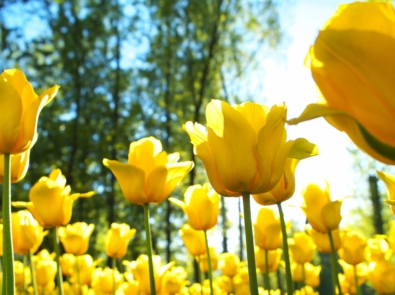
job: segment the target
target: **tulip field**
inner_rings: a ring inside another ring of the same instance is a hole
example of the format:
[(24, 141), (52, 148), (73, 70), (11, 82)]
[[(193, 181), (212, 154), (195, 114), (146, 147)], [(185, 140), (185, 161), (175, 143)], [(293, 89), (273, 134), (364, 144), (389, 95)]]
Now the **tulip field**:
[[(319, 91), (317, 103), (306, 105), (304, 111), (296, 118), (287, 117), (287, 104), (266, 105), (250, 101), (230, 102), (225, 99), (211, 98), (204, 106), (204, 120), (192, 116), (178, 127), (191, 143), (178, 151), (171, 149), (172, 140), (160, 140), (158, 134), (146, 134), (136, 127), (136, 140), (127, 141), (113, 149), (106, 147), (96, 164), (88, 165), (87, 174), (102, 168), (114, 187), (106, 204), (115, 208), (116, 191), (126, 204), (136, 206), (140, 223), (130, 224), (112, 219), (102, 236), (93, 234), (104, 225), (99, 217), (95, 223), (73, 218), (77, 207), (84, 211), (83, 203), (100, 197), (108, 183), (100, 184), (86, 190), (74, 179), (67, 177), (63, 169), (52, 166), (26, 190), (27, 200), (15, 195), (13, 188), (26, 180), (30, 166), (35, 146), (41, 139), (38, 130), (48, 135), (43, 136), (49, 146), (51, 129), (39, 123), (47, 108), (57, 100), (63, 85), (51, 85), (39, 95), (35, 92), (35, 84), (29, 81), (23, 66), (5, 69), (0, 76), (0, 179), (2, 195), (1, 254), (1, 294), (68, 295), (208, 295), (357, 294), (395, 294), (395, 220), (386, 220), (389, 233), (369, 237), (363, 232), (343, 228), (341, 210), (344, 199), (333, 200), (328, 180), (323, 187), (312, 182), (302, 189), (303, 203), (301, 207), (306, 219), (304, 230), (295, 232), (285, 220), (282, 203), (294, 197), (296, 182), (295, 171), (300, 161), (319, 156), (320, 147), (309, 140), (309, 134), (296, 139), (287, 139), (287, 125), (311, 124), (310, 120), (322, 117), (334, 128), (347, 134), (359, 149), (370, 157), (388, 166), (395, 164), (395, 91), (395, 10), (392, 2), (356, 2), (339, 6), (337, 12), (325, 23), (307, 54), (306, 62)], [(209, 236), (218, 229), (222, 198), (238, 198), (242, 203), (242, 236), (245, 255), (224, 251), (220, 253)], [(174, 258), (167, 261), (157, 251), (158, 230), (157, 205), (168, 202), (168, 217), (179, 209), (186, 223), (172, 223), (186, 250), (172, 249), (175, 253), (186, 253), (184, 264)], [(395, 215), (395, 175), (382, 171), (376, 171), (377, 177), (387, 189), (386, 203)], [(89, 248), (92, 237), (103, 240), (105, 254), (92, 255)], [(130, 259), (137, 234), (142, 236), (142, 252)], [(192, 180), (179, 197), (174, 193), (188, 176)], [(252, 217), (251, 210), (254, 203), (259, 204), (256, 219)], [(203, 176), (196, 174), (197, 165), (205, 172)], [(78, 155), (78, 150), (66, 149), (66, 153)], [(101, 204), (88, 212), (95, 216)], [(122, 130), (123, 120), (112, 131)], [(68, 167), (70, 171), (81, 169), (77, 165)], [(75, 102), (76, 113), (83, 107)], [(105, 139), (113, 143), (112, 134)], [(88, 115), (83, 125), (89, 125)], [(165, 114), (169, 120), (173, 114)], [(186, 157), (188, 149), (192, 156)], [(111, 107), (117, 109), (115, 102)]]

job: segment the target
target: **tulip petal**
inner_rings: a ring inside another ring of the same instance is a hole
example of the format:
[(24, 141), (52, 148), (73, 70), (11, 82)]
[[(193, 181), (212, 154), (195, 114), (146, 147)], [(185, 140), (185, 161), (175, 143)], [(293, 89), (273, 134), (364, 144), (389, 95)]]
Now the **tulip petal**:
[(386, 184), (388, 197), (390, 201), (395, 201), (395, 176), (384, 172), (376, 171), (377, 174), (380, 179)]
[(112, 160), (103, 159), (103, 164), (112, 171), (121, 187), (122, 192), (127, 200), (132, 203), (141, 205), (148, 202), (147, 196), (144, 191), (145, 183), (145, 174), (143, 170), (139, 168), (132, 165), (127, 164)]
[(157, 203), (161, 202), (168, 197), (164, 195), (164, 188), (165, 188), (168, 171), (165, 166), (158, 166), (160, 167), (155, 167), (148, 176), (147, 178), (146, 185), (145, 189), (148, 200), (148, 202)]
[(329, 230), (331, 230), (338, 229), (340, 221), (341, 221), (342, 217), (340, 213), (341, 206), (342, 204), (342, 200), (337, 200), (339, 201), (334, 201), (327, 204), (323, 207), (321, 211), (321, 215), (322, 219)]
[(217, 169), (221, 180), (225, 187), (232, 191), (243, 192), (249, 192), (250, 189), (248, 185), (253, 179), (257, 166), (256, 144), (258, 139), (254, 130), (244, 117), (227, 103), (219, 100), (212, 100), (207, 106), (206, 113), (208, 134), (207, 136), (210, 148), (214, 158), (217, 163)]
[(185, 214), (185, 203), (175, 198), (171, 197), (167, 199), (169, 200), (169, 201), (183, 210)]
[(263, 105), (250, 102), (246, 102), (239, 105), (231, 106), (233, 107), (241, 114), (242, 114), (247, 121), (252, 127), (257, 135), (258, 135), (260, 130), (266, 123), (266, 116), (269, 112), (269, 108)]
[(191, 161), (187, 161), (183, 162), (177, 163), (172, 163), (166, 164), (167, 173), (166, 184), (163, 190), (163, 194), (162, 198), (167, 198), (175, 188), (182, 179), (193, 169), (194, 165), (195, 164)]

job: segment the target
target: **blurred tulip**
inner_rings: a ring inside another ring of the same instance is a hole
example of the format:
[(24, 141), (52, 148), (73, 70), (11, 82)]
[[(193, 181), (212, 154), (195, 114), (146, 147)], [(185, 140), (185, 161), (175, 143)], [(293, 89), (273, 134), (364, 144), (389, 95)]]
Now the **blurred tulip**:
[[(92, 282), (93, 272), (95, 271), (97, 262), (99, 261), (93, 261), (93, 259), (89, 254), (85, 254), (85, 255), (76, 256), (75, 259), (76, 257), (74, 268), (72, 272), (72, 278), (73, 282), (80, 282), (83, 287), (85, 285), (90, 286)], [(79, 276), (77, 270), (77, 268), (79, 271)], [(79, 288), (78, 284), (76, 284), (78, 288)]]
[(183, 241), (185, 246), (190, 254), (193, 256), (197, 256), (202, 255), (206, 253), (206, 249), (204, 232), (195, 230), (189, 225), (188, 224), (184, 224), (179, 231), (179, 233)]
[[(209, 247), (210, 255), (211, 267), (212, 271), (216, 270), (218, 267), (218, 259), (219, 259), (217, 251), (213, 247)], [(209, 268), (208, 267), (208, 261), (207, 256), (208, 255), (204, 254), (200, 256), (199, 257), (199, 261), (200, 270), (203, 272), (208, 272)]]
[(321, 188), (315, 184), (309, 184), (302, 192), (304, 200), (304, 205), (303, 203), (302, 208), (309, 222), (313, 229), (319, 232), (323, 233), (327, 233), (332, 230), (338, 229), (341, 220), (340, 209), (342, 204), (342, 200), (335, 201), (331, 201), (330, 197), (329, 186), (328, 182), (326, 182), (325, 190)]
[(58, 85), (53, 86), (52, 88), (48, 89), (40, 96), (35, 93), (33, 88), (26, 78), (23, 72), (17, 69), (6, 69), (0, 75), (0, 109), (4, 110), (0, 118), (0, 154), (19, 154), (32, 148), (37, 139), (37, 126), (39, 114), (44, 106), (51, 101), (59, 89)]
[(279, 181), (275, 187), (269, 191), (264, 193), (252, 195), (257, 203), (264, 206), (276, 204), (283, 202), (289, 199), (293, 196), (295, 189), (295, 177), (294, 172), (295, 174), (296, 167), (300, 160), (296, 159), (288, 158), (285, 163), (284, 172)]
[(369, 278), (375, 291), (379, 294), (390, 294), (395, 292), (395, 266), (390, 262), (386, 260), (381, 260), (379, 261), (374, 261), (369, 263)]
[[(329, 236), (327, 233), (322, 233), (317, 231), (312, 228), (307, 228), (306, 230), (313, 240), (316, 246), (318, 251), (322, 253), (331, 253), (331, 248)], [(331, 232), (333, 240), (335, 250), (337, 251), (339, 248), (341, 243), (339, 230), (332, 230)]]
[(361, 234), (355, 231), (350, 231), (346, 232), (341, 232), (340, 236), (341, 238), (341, 246), (338, 251), (339, 257), (347, 263), (352, 265), (356, 265), (362, 262), (366, 262), (365, 254), (365, 250), (367, 243), (365, 237)]
[(273, 272), (277, 271), (280, 264), (283, 251), (282, 249), (270, 250), (265, 250), (261, 248), (257, 247), (255, 251), (255, 255), (256, 265), (259, 269), (264, 275), (266, 272), (266, 264), (265, 251), (268, 251), (268, 264), (269, 272)]
[(387, 239), (388, 242), (391, 249), (394, 254), (395, 252), (395, 220), (390, 220), (389, 223), (389, 233)]
[(27, 210), (22, 210), (12, 214), (12, 226), (13, 248), (15, 253), (22, 255), (28, 254), (30, 252), (35, 253), (40, 246), (43, 240), (43, 237), (48, 233), (43, 231), (43, 227), (39, 225), (37, 221), (33, 217), (31, 213)]
[[(139, 283), (139, 287), (141, 292), (147, 294), (151, 294), (150, 282), (148, 260), (148, 255), (141, 255), (134, 261), (132, 261), (130, 265), (132, 273), (134, 277)], [(160, 256), (155, 255), (153, 256), (154, 270), (153, 268), (154, 273), (156, 292), (160, 293), (162, 288), (163, 280), (165, 273), (173, 266), (174, 262), (169, 263), (161, 267), (161, 260)]]
[(216, 276), (214, 283), (224, 294), (232, 294), (233, 290), (233, 285), (232, 278), (226, 275), (222, 275), (217, 277)]
[(64, 276), (71, 276), (75, 267), (76, 258), (73, 254), (67, 253), (65, 253), (59, 258), (61, 267), (62, 273)]
[(333, 126), (339, 130), (347, 133), (353, 142), (361, 149), (377, 160), (389, 164), (395, 164), (395, 134), (392, 128), (387, 127), (395, 121), (395, 103), (393, 97), (395, 90), (395, 58), (393, 54), (395, 50), (395, 10), (391, 3), (357, 3), (340, 5), (334, 16), (328, 21), (320, 32), (306, 59), (306, 65), (311, 68), (312, 75), (322, 95), (317, 104), (308, 105), (299, 118), (291, 120), (290, 125), (322, 116)]
[(221, 253), (219, 256), (218, 267), (221, 271), (223, 275), (233, 278), (237, 273), (240, 266), (240, 261), (239, 257), (235, 254), (234, 253), (230, 253), (224, 252), (226, 253)]
[[(291, 268), (292, 274), (292, 278), (294, 282), (299, 282), (303, 283), (308, 286), (315, 288), (319, 286), (320, 284), (320, 275), (322, 268), (322, 266), (315, 266), (309, 262), (302, 264), (295, 262), (293, 262)], [(304, 271), (304, 276), (303, 274)]]
[(266, 250), (274, 250), (280, 248), (282, 245), (282, 240), (281, 225), (279, 216), (271, 208), (261, 207), (258, 212), (255, 224), (253, 224), (254, 228), (254, 232), (255, 244), (259, 247)]
[(186, 280), (187, 276), (187, 274), (186, 270), (182, 267), (178, 266), (179, 267), (173, 267), (165, 273), (163, 281), (164, 281), (164, 292), (171, 295), (175, 294), (179, 294), (183, 288), (187, 285), (188, 281)]
[(358, 285), (361, 286), (368, 279), (369, 269), (367, 264), (365, 263), (361, 263), (357, 265), (351, 265), (340, 259), (339, 263), (343, 270), (342, 279), (340, 279), (340, 283), (342, 287), (342, 291), (344, 289), (348, 289), (348, 291), (343, 293), (345, 293), (356, 294), (355, 277), (355, 269), (356, 271), (357, 278), (358, 282)]
[(137, 280), (134, 280), (133, 275), (130, 273), (124, 273), (125, 279), (126, 277), (126, 282), (123, 282), (119, 288), (122, 293), (123, 291), (122, 295), (140, 295), (139, 286), (139, 284)]
[[(26, 207), (31, 212), (38, 223), (46, 228), (50, 228), (67, 225), (72, 217), (72, 206), (74, 201), (81, 197), (91, 197), (95, 193), (92, 191), (87, 193), (81, 194), (80, 193), (70, 194), (71, 190), (70, 186), (66, 186), (66, 178), (62, 174), (60, 169), (55, 169), (50, 173), (49, 177), (41, 177), (39, 181), (30, 189), (29, 196), (30, 202), (27, 203), (23, 202), (13, 202), (12, 204), (16, 207)], [(47, 209), (51, 207), (51, 211)]]
[(106, 253), (109, 257), (116, 258), (120, 258), (126, 255), (128, 242), (132, 239), (136, 232), (136, 229), (130, 229), (129, 225), (124, 223), (120, 224), (116, 223), (112, 223), (110, 228), (107, 232), (104, 239), (105, 243), (105, 249)]
[(204, 184), (203, 186), (199, 185), (195, 185), (188, 187), (184, 195), (185, 199), (185, 203), (175, 198), (169, 198), (169, 201), (181, 208), (187, 216), (188, 223), (193, 229), (198, 230), (207, 230), (213, 228), (217, 224), (219, 209), (219, 205), (220, 199), (218, 194), (214, 191), (210, 189), (208, 184)]
[(42, 288), (47, 288), (51, 289), (54, 284), (54, 281), (57, 270), (57, 263), (53, 260), (53, 256), (49, 254), (47, 250), (43, 249), (45, 250), (40, 251), (37, 255), (33, 256), (33, 262), (35, 266), (36, 280), (38, 285)]
[(23, 263), (19, 261), (14, 261), (14, 262), (15, 284), (17, 288), (18, 289), (23, 291), (21, 293), (25, 292), (24, 291), (25, 286), (26, 286), (30, 285), (31, 281), (31, 273), (29, 267), (25, 267)]
[(94, 224), (88, 224), (84, 222), (78, 222), (71, 225), (67, 225), (66, 227), (59, 227), (59, 237), (62, 244), (65, 249), (65, 252), (70, 253), (76, 255), (80, 255), (85, 254), (88, 249), (90, 236), (93, 232), (94, 228)]
[(159, 203), (165, 200), (175, 188), (178, 183), (185, 177), (194, 166), (193, 162), (189, 161), (177, 163), (179, 157), (178, 153), (168, 154), (162, 150), (162, 146), (161, 142), (153, 137), (147, 137), (131, 143), (128, 158), (128, 163), (123, 163), (113, 160), (103, 159), (103, 165), (110, 169), (117, 179), (125, 198), (132, 203), (141, 205), (147, 203)]
[(95, 269), (92, 275), (92, 288), (95, 293), (95, 295), (104, 295), (109, 294), (107, 295), (115, 294), (115, 292), (113, 293), (113, 286), (114, 286), (113, 282), (113, 278), (115, 278), (115, 290), (116, 291), (123, 281), (123, 276), (117, 271), (119, 270), (114, 270), (107, 267), (105, 268), (99, 268)]
[[(24, 178), (26, 174), (28, 169), (29, 161), (30, 150), (28, 150), (24, 152), (19, 154), (11, 155), (10, 159), (11, 161), (11, 183), (15, 183), (18, 182)], [(0, 183), (1, 185), (4, 181), (4, 155), (0, 155)]]
[(394, 216), (395, 214), (395, 176), (384, 172), (376, 171), (376, 172), (378, 176), (385, 184), (387, 188), (387, 190), (388, 200), (384, 200), (385, 202), (389, 204), (393, 213)]
[(387, 236), (385, 235), (375, 235), (374, 238), (368, 239), (367, 243), (366, 252), (366, 258), (369, 262), (370, 261), (389, 260), (391, 258), (392, 254), (392, 250), (391, 250), (387, 241)]
[(292, 258), (296, 263), (303, 264), (312, 261), (314, 257), (316, 248), (312, 238), (307, 234), (304, 232), (299, 232), (294, 234), (293, 238), (289, 238), (288, 240), (289, 248), (291, 252)]
[(257, 194), (269, 191), (278, 183), (283, 173), (285, 164), (287, 158), (303, 159), (317, 154), (317, 147), (304, 139), (297, 139), (286, 142), (286, 134), (284, 126), (286, 115), (286, 106), (273, 106), (269, 111), (268, 107), (250, 102), (232, 106), (225, 102), (218, 100), (213, 100), (207, 105), (206, 112), (207, 129), (198, 123), (187, 122), (183, 127), (190, 137), (194, 147), (194, 152), (202, 161), (212, 186), (220, 195), (229, 196), (239, 196), (243, 193)]
[(244, 267), (240, 268), (239, 269), (237, 275), (233, 277), (234, 293), (239, 295), (240, 294), (250, 295), (250, 282), (248, 272), (248, 268)]

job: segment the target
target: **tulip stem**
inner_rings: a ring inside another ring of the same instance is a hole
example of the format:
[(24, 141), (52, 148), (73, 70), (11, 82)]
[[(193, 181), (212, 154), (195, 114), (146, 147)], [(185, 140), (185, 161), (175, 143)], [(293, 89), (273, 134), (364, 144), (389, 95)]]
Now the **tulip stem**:
[(151, 295), (156, 295), (156, 291), (154, 273), (153, 264), (152, 243), (150, 225), (149, 218), (150, 220), (149, 209), (149, 203), (145, 203), (144, 206), (144, 223), (146, 234), (146, 242), (147, 250), (149, 261), (149, 265), (150, 285)]
[(3, 198), (2, 202), (3, 210), (3, 267), (3, 279), (2, 294), (14, 294), (15, 292), (14, 258), (12, 236), (11, 211), (11, 165), (10, 167), (11, 155), (9, 154), (4, 154), (4, 169), (3, 192)]
[(358, 283), (357, 267), (357, 265), (355, 265), (353, 266), (354, 270), (354, 275), (355, 285), (356, 291), (356, 295), (362, 295), (361, 292), (361, 290)]
[(213, 295), (213, 286), (212, 269), (211, 260), (209, 247), (208, 244), (207, 232), (208, 231), (204, 230), (205, 240), (206, 250), (208, 265), (208, 274), (210, 286), (210, 294)]
[(268, 251), (269, 250), (265, 249), (265, 277), (264, 275), (265, 281), (265, 287), (269, 292), (270, 293), (271, 288), (270, 284), (269, 269), (269, 258)]
[[(338, 265), (336, 255), (336, 251), (334, 245), (334, 243), (331, 230), (328, 233), (331, 249), (331, 262), (332, 276), (333, 290), (333, 294), (337, 294), (342, 295), (342, 293), (340, 283), (338, 276)], [(337, 293), (336, 291), (336, 287), (338, 291)]]
[(251, 218), (250, 203), (250, 193), (243, 193), (242, 197), (243, 199), (243, 208), (245, 228), (246, 247), (247, 253), (247, 259), (249, 276), (250, 284), (250, 295), (258, 295), (258, 287), (256, 271), (254, 243)]
[(113, 268), (112, 277), (112, 285), (113, 283), (112, 294), (115, 295), (116, 293), (116, 280), (115, 276), (116, 264), (116, 259), (114, 256), (112, 259), (112, 270)]
[(30, 267), (31, 277), (33, 289), (33, 293), (34, 295), (38, 295), (37, 282), (36, 280), (35, 267), (33, 260), (33, 256), (31, 251), (29, 251), (29, 253)]
[(293, 284), (291, 272), (290, 262), (290, 258), (288, 244), (288, 239), (286, 227), (284, 218), (284, 214), (282, 208), (281, 203), (277, 203), (278, 211), (279, 209), (281, 227), (283, 243), (283, 250), (285, 263), (287, 292), (289, 294), (293, 294)]
[(56, 278), (56, 282), (58, 287), (58, 294), (60, 295), (64, 295), (63, 286), (62, 272), (60, 262), (60, 249), (59, 244), (58, 227), (54, 227), (54, 236), (53, 234), (54, 240), (53, 239), (56, 256), (57, 270)]
[(27, 295), (27, 285), (26, 276), (27, 260), (27, 255), (23, 255), (23, 294)]

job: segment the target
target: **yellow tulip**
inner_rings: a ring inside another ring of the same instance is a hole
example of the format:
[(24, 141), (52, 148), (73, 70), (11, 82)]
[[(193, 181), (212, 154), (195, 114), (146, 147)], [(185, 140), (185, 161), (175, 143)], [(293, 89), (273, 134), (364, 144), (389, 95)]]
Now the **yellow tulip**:
[[(329, 236), (327, 233), (321, 233), (317, 231), (312, 228), (307, 228), (306, 230), (307, 232), (312, 238), (316, 246), (318, 251), (322, 253), (331, 253), (331, 248)], [(337, 251), (339, 248), (341, 243), (339, 230), (332, 230), (331, 232), (334, 244), (334, 249)]]
[(224, 275), (223, 275), (216, 277), (214, 281), (214, 285), (218, 287), (224, 294), (231, 294), (233, 290), (233, 285), (232, 278), (228, 276)]
[(197, 256), (202, 255), (206, 253), (206, 249), (204, 232), (195, 230), (189, 225), (188, 224), (184, 224), (179, 231), (179, 233), (183, 241), (185, 246), (190, 254), (193, 256)]
[(139, 295), (140, 293), (139, 289), (139, 285), (138, 281), (134, 279), (132, 274), (128, 272), (125, 272), (124, 275), (126, 282), (123, 282), (119, 288), (124, 295)]
[(288, 158), (285, 163), (284, 172), (280, 180), (274, 188), (267, 192), (259, 194), (252, 194), (253, 197), (257, 203), (264, 206), (276, 204), (283, 202), (287, 200), (293, 196), (295, 189), (295, 177), (294, 172), (295, 174), (296, 167), (299, 162), (300, 161), (296, 159)]
[(358, 281), (358, 285), (360, 286), (368, 279), (369, 269), (367, 264), (365, 263), (361, 263), (355, 266), (347, 263), (343, 260), (339, 259), (341, 260), (338, 261), (343, 270), (344, 280), (348, 282), (347, 283), (343, 282), (344, 285), (348, 285), (348, 289), (349, 287), (353, 292), (350, 294), (356, 294), (355, 279), (355, 269), (356, 271)]
[(330, 197), (329, 186), (327, 181), (325, 189), (320, 188), (317, 184), (309, 184), (302, 192), (304, 200), (304, 205), (303, 203), (302, 208), (309, 222), (313, 229), (319, 232), (323, 233), (327, 233), (332, 230), (338, 229), (341, 218), (340, 211), (342, 203), (342, 200), (335, 201), (331, 201)]
[(395, 120), (395, 100), (393, 99), (395, 91), (395, 57), (393, 53), (395, 49), (395, 11), (392, 3), (362, 3), (359, 2), (340, 6), (335, 14), (324, 26), (309, 52), (306, 60), (322, 96), (318, 103), (307, 106), (299, 118), (289, 121), (293, 124), (323, 116), (330, 124), (339, 130), (347, 133), (353, 142), (361, 149), (377, 160), (389, 164), (395, 164), (395, 133), (390, 127)]
[(389, 260), (393, 254), (391, 249), (387, 240), (387, 236), (385, 235), (375, 235), (375, 236), (367, 241), (366, 253), (366, 257), (368, 261), (370, 261)]
[(234, 253), (230, 253), (224, 252), (226, 253), (222, 253), (219, 255), (218, 268), (221, 270), (222, 274), (228, 277), (234, 277), (237, 273), (240, 266), (240, 261), (239, 257), (235, 254)]
[(198, 230), (207, 230), (213, 228), (217, 223), (218, 216), (219, 210), (219, 205), (220, 199), (218, 194), (214, 191), (210, 189), (208, 184), (204, 184), (203, 186), (199, 185), (195, 185), (188, 187), (184, 195), (185, 199), (185, 203), (174, 198), (169, 198), (169, 201), (178, 206), (183, 210), (187, 217), (188, 223), (193, 229)]
[(236, 276), (233, 277), (233, 282), (235, 294), (242, 294), (249, 295), (251, 294), (250, 289), (249, 281), (248, 268), (246, 267), (241, 267), (243, 268), (239, 268), (239, 270)]
[(187, 274), (186, 270), (182, 267), (178, 266), (179, 267), (173, 267), (165, 273), (164, 279), (164, 290), (165, 294), (179, 294), (180, 291), (187, 285), (188, 281), (186, 280), (187, 276)]
[(212, 186), (220, 195), (229, 196), (239, 196), (246, 193), (258, 194), (269, 191), (278, 183), (283, 173), (285, 164), (287, 158), (302, 159), (317, 154), (317, 149), (315, 145), (310, 143), (305, 139), (299, 139), (286, 141), (286, 132), (284, 127), (286, 116), (286, 106), (273, 106), (270, 110), (265, 106), (249, 102), (232, 106), (225, 102), (213, 99), (207, 106), (206, 112), (207, 128), (197, 123), (187, 122), (183, 127), (188, 134), (194, 146), (194, 152), (202, 161)]
[(15, 253), (22, 255), (28, 254), (29, 252), (33, 253), (37, 251), (43, 241), (43, 237), (48, 233), (43, 231), (43, 227), (39, 225), (32, 215), (28, 210), (22, 210), (12, 214), (12, 226), (13, 248)]
[(34, 264), (35, 266), (36, 276), (36, 280), (38, 285), (43, 288), (49, 288), (51, 289), (54, 284), (54, 281), (57, 270), (57, 265), (55, 261), (53, 259), (52, 255), (49, 254), (47, 250), (43, 249), (45, 250), (40, 251), (37, 255), (33, 257)]
[(124, 196), (129, 202), (141, 205), (147, 203), (157, 203), (161, 202), (167, 198), (181, 180), (187, 175), (194, 165), (192, 161), (189, 161), (177, 163), (179, 157), (178, 153), (168, 154), (162, 150), (162, 146), (161, 142), (153, 137), (147, 137), (131, 143), (128, 158), (128, 163), (123, 163), (113, 160), (103, 159), (103, 164), (112, 171), (118, 181)]
[[(134, 277), (139, 283), (139, 287), (141, 292), (147, 294), (151, 294), (150, 282), (148, 260), (148, 255), (141, 255), (135, 260), (137, 261), (132, 261), (130, 265), (132, 273)], [(174, 262), (169, 263), (161, 267), (161, 260), (160, 256), (154, 255), (153, 258), (153, 267), (155, 282), (156, 291), (158, 294), (161, 290), (164, 276), (167, 271), (173, 266)]]
[[(115, 292), (123, 282), (123, 278), (122, 274), (119, 273), (118, 270), (114, 270), (107, 267), (105, 268), (99, 268), (95, 269), (92, 275), (92, 288), (95, 293), (94, 294), (96, 295), (115, 294)], [(113, 294), (114, 285), (113, 280), (113, 279), (115, 279), (115, 290)]]
[(31, 282), (31, 273), (29, 267), (25, 266), (22, 262), (18, 261), (14, 261), (14, 262), (15, 284), (18, 290), (19, 289), (23, 289), (25, 285), (28, 286)]
[(292, 280), (295, 282), (303, 282), (308, 286), (315, 288), (319, 286), (320, 284), (320, 275), (322, 268), (322, 266), (315, 266), (309, 262), (301, 264), (294, 262), (291, 264)]
[[(49, 177), (41, 177), (39, 181), (33, 185), (34, 186), (30, 189), (29, 196), (30, 202), (12, 202), (13, 206), (18, 207), (26, 207), (31, 212), (38, 223), (46, 228), (51, 228), (59, 226), (63, 226), (69, 223), (72, 215), (72, 206), (75, 200), (81, 197), (90, 197), (95, 194), (93, 191), (81, 194), (80, 193), (70, 194), (71, 190), (70, 186), (66, 186), (66, 178), (62, 174), (60, 169), (55, 169), (50, 173)], [(51, 211), (47, 209), (51, 207)]]
[(280, 219), (273, 209), (262, 207), (258, 212), (256, 222), (253, 226), (254, 226), (254, 232), (255, 244), (259, 247), (266, 250), (274, 250), (280, 248), (282, 245), (282, 241), (281, 226)]
[(65, 253), (59, 258), (62, 271), (62, 274), (65, 276), (71, 276), (75, 267), (76, 259), (76, 258), (73, 254), (67, 253)]
[(298, 232), (294, 234), (293, 238), (289, 238), (288, 241), (289, 248), (291, 252), (292, 258), (296, 263), (303, 264), (312, 261), (314, 257), (315, 253), (316, 247), (312, 239), (309, 235), (304, 232)]
[[(72, 272), (72, 278), (74, 282), (76, 282), (80, 281), (82, 285), (86, 285), (90, 286), (92, 282), (92, 278), (94, 270), (96, 269), (96, 265), (99, 261), (93, 261), (93, 258), (88, 254), (84, 254), (86, 255), (77, 256), (76, 259), (75, 263), (75, 267)], [(78, 267), (79, 273), (79, 275), (77, 271), (77, 267)]]
[(384, 172), (376, 171), (377, 174), (380, 179), (383, 180), (387, 188), (388, 200), (383, 200), (391, 206), (391, 209), (394, 215), (395, 215), (395, 176)]
[[(29, 163), (30, 150), (28, 150), (24, 152), (19, 154), (11, 155), (11, 183), (15, 183), (18, 182), (24, 178), (27, 172)], [(4, 181), (4, 155), (0, 155), (0, 183), (1, 185)]]
[(105, 241), (105, 249), (106, 253), (109, 257), (118, 258), (125, 256), (127, 249), (128, 244), (135, 234), (137, 229), (130, 229), (129, 225), (124, 223), (120, 224), (116, 223), (112, 223), (110, 228), (107, 232), (104, 239)]
[[(219, 257), (217, 252), (214, 247), (209, 247), (210, 255), (211, 267), (212, 271), (216, 270), (218, 267), (218, 263)], [(208, 272), (208, 260), (207, 253), (204, 254), (200, 256), (198, 262), (199, 262), (200, 270), (203, 272)]]
[[(261, 272), (262, 273), (266, 273), (266, 263), (268, 263), (269, 272), (276, 272), (280, 264), (283, 251), (282, 249), (270, 250), (265, 250), (261, 248), (257, 247), (255, 250), (255, 258), (257, 269), (258, 267)], [(265, 253), (265, 251), (268, 251), (268, 262), (266, 262)]]
[(349, 231), (345, 232), (341, 232), (340, 236), (341, 238), (341, 246), (338, 251), (339, 257), (347, 263), (352, 265), (356, 265), (360, 263), (365, 262), (366, 259), (365, 254), (365, 249), (367, 245), (366, 239), (363, 235), (358, 232), (354, 231)]
[(71, 225), (70, 224), (65, 227), (59, 227), (59, 237), (62, 244), (65, 249), (65, 252), (76, 255), (81, 255), (86, 253), (88, 249), (90, 236), (93, 232), (94, 228), (94, 224), (88, 224), (84, 222), (78, 222)]
[(379, 261), (369, 262), (369, 277), (371, 284), (372, 282), (373, 287), (378, 294), (391, 294), (395, 292), (395, 267), (390, 261), (384, 260)]
[(9, 69), (3, 71), (0, 75), (0, 110), (7, 110), (2, 112), (0, 119), (0, 154), (19, 154), (31, 149), (37, 139), (37, 125), (39, 114), (42, 109), (47, 103), (51, 101), (56, 94), (59, 88), (58, 84), (47, 90), (40, 96), (35, 93), (33, 87), (27, 80), (23, 72), (16, 69)]

